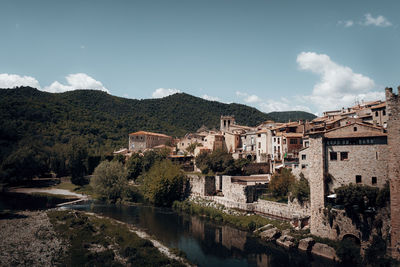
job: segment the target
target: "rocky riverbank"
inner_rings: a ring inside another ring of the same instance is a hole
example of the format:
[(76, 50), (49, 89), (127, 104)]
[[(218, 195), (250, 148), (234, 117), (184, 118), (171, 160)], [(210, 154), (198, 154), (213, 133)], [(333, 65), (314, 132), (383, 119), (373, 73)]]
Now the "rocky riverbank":
[(89, 213), (67, 210), (54, 209), (45, 211), (0, 212), (0, 266), (53, 266), (57, 265), (76, 266), (179, 266), (190, 266), (187, 260), (177, 255), (158, 241), (150, 238), (147, 234), (127, 224), (108, 218)]
[(54, 230), (53, 226), (50, 222), (46, 212), (42, 211), (23, 211), (19, 212), (4, 212), (0, 213), (0, 266), (53, 266), (58, 264), (67, 251), (67, 246), (57, 234)]

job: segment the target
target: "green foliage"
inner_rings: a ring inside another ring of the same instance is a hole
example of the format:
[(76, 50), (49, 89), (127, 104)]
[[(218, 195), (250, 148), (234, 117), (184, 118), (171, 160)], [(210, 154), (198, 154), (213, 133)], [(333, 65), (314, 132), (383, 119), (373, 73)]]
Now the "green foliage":
[(205, 152), (200, 153), (196, 158), (196, 163), (197, 167), (201, 170), (203, 174), (207, 174), (211, 172), (213, 173), (217, 173), (231, 175), (242, 174), (242, 168), (250, 162), (246, 159), (242, 159), (234, 160), (231, 154), (223, 150), (215, 150), (211, 153)]
[(126, 163), (126, 166), (128, 174), (128, 179), (132, 180), (136, 180), (142, 172), (143, 166), (143, 162), (142, 158), (138, 153), (134, 153), (128, 160)]
[(345, 264), (349, 266), (356, 266), (360, 264), (361, 262), (360, 250), (360, 246), (354, 243), (352, 240), (348, 239), (343, 239), (339, 244), (336, 250), (336, 253), (339, 258), (340, 259), (342, 264)]
[(348, 214), (358, 214), (363, 213), (368, 207), (372, 207), (377, 208), (385, 206), (390, 197), (389, 194), (389, 189), (388, 184), (382, 189), (365, 185), (360, 185), (350, 184), (336, 189), (335, 190), (336, 195), (337, 193), (336, 204), (344, 205), (345, 209)]
[(287, 196), (289, 191), (289, 189), (294, 182), (295, 182), (295, 178), (290, 169), (284, 168), (282, 168), (280, 173), (276, 172), (271, 178), (271, 180), (268, 186), (268, 189), (270, 193), (274, 196), (279, 197)]
[(0, 177), (4, 182), (13, 183), (24, 180), (33, 178), (33, 177), (41, 175), (48, 171), (47, 162), (48, 162), (48, 158), (45, 151), (41, 148), (37, 146), (33, 145), (31, 146), (24, 146), (18, 149), (9, 155), (1, 165)]
[[(70, 171), (66, 165), (68, 151), (72, 140), (78, 137), (82, 140), (82, 147), (87, 150), (88, 159), (93, 157), (98, 159), (87, 161), (87, 173), (91, 173), (99, 161), (99, 157), (103, 158), (117, 148), (126, 147), (128, 134), (135, 131), (144, 130), (160, 132), (176, 136), (182, 136), (186, 133), (195, 131), (203, 125), (209, 128), (218, 128), (221, 114), (235, 114), (238, 123), (253, 126), (263, 121), (271, 119), (275, 121), (293, 119), (299, 114), (305, 119), (313, 119), (314, 115), (307, 113), (288, 113), (289, 117), (280, 117), (286, 113), (275, 113), (272, 117), (253, 108), (237, 104), (225, 104), (213, 101), (209, 101), (182, 93), (159, 99), (138, 100), (121, 98), (102, 92), (94, 90), (79, 90), (56, 94), (44, 92), (28, 87), (21, 87), (16, 89), (0, 90), (0, 152), (1, 172), (0, 179), (4, 181), (28, 179), (41, 174), (46, 169), (52, 171), (61, 176), (68, 175)], [(44, 150), (46, 155), (38, 162), (33, 158), (40, 156), (36, 151)], [(14, 167), (33, 162), (26, 169)], [(33, 150), (33, 153), (26, 153), (26, 150)], [(52, 149), (56, 146), (62, 150)]]
[(173, 204), (173, 208), (176, 210), (195, 215), (199, 215), (219, 222), (224, 222), (244, 230), (253, 231), (258, 228), (267, 224), (271, 224), (278, 228), (282, 230), (287, 229), (291, 229), (290, 223), (286, 222), (274, 220), (257, 215), (234, 215), (228, 214), (219, 209), (207, 206), (200, 205), (186, 200), (184, 201), (175, 201)]
[(150, 169), (149, 171), (145, 173), (140, 177), (141, 183), (141, 187), (144, 197), (149, 201), (157, 206), (172, 206), (173, 201), (182, 199), (184, 195), (184, 187), (186, 184), (186, 178), (178, 166), (173, 164), (170, 160), (165, 160), (160, 162), (156, 162)]
[(88, 183), (88, 182), (84, 177), (87, 171), (87, 151), (83, 144), (79, 142), (75, 141), (73, 141), (71, 147), (71, 149), (69, 153), (68, 162), (68, 168), (71, 175), (71, 182), (74, 184), (79, 185), (83, 185)]
[(94, 172), (93, 177), (91, 180), (91, 185), (95, 193), (101, 198), (111, 202), (115, 202), (123, 200), (126, 196), (126, 190), (128, 186), (127, 174), (125, 169), (122, 164), (116, 161), (109, 162), (107, 161), (102, 161), (96, 168)]
[[(185, 266), (176, 260), (169, 259), (153, 246), (152, 242), (141, 238), (126, 226), (107, 218), (100, 218), (88, 215), (82, 212), (70, 211), (49, 211), (48, 216), (54, 228), (59, 236), (69, 243), (67, 254), (61, 260), (60, 265), (65, 266), (126, 266), (127, 264), (122, 265), (118, 258), (124, 260), (133, 266)], [(89, 249), (92, 247), (98, 247), (102, 248), (101, 252)]]
[(291, 200), (292, 202), (295, 197), (301, 204), (305, 201), (308, 201), (310, 196), (310, 188), (308, 180), (304, 177), (303, 173), (300, 173), (300, 179), (295, 181), (290, 188), (291, 196)]

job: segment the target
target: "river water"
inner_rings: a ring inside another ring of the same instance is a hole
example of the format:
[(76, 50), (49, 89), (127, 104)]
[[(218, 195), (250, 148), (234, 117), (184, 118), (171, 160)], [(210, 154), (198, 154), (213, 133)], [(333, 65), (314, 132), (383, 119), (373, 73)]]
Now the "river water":
[(178, 249), (186, 253), (187, 257), (191, 262), (201, 266), (215, 266), (219, 267), (250, 266), (334, 266), (332, 262), (318, 257), (308, 255), (297, 251), (289, 251), (277, 246), (272, 243), (266, 243), (252, 236), (248, 233), (226, 225), (214, 223), (200, 217), (178, 213), (170, 209), (141, 205), (128, 206), (120, 205), (115, 205), (97, 202), (87, 202), (85, 203), (66, 206), (66, 208), (93, 212), (108, 217), (134, 225), (143, 230), (169, 247)]
[[(141, 204), (129, 206), (87, 201), (79, 204), (63, 206), (65, 208), (91, 212), (118, 220), (135, 226), (143, 230), (170, 248), (177, 248), (185, 253), (190, 262), (204, 267), (267, 266), (273, 267), (280, 266), (334, 266), (334, 262), (321, 258), (296, 251), (288, 251), (272, 243), (266, 243), (248, 233), (226, 225), (210, 221), (201, 217), (179, 213), (167, 208), (158, 208)], [(41, 199), (37, 199), (25, 194), (0, 194), (0, 210), (22, 210), (26, 209), (33, 210), (51, 208), (58, 203), (49, 203)]]

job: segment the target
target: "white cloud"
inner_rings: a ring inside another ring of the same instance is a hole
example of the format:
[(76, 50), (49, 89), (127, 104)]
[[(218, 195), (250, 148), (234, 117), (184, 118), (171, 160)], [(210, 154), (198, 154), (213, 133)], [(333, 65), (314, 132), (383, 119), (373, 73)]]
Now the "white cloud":
[(211, 101), (219, 101), (221, 100), (217, 97), (210, 96), (206, 94), (205, 93), (202, 97), (203, 99)]
[(69, 74), (66, 78), (67, 84), (65, 85), (57, 81), (53, 82), (50, 86), (43, 87), (43, 91), (51, 92), (52, 93), (62, 93), (60, 92), (70, 91), (78, 89), (91, 89), (103, 91), (109, 93), (108, 89), (104, 87), (104, 86), (101, 82), (96, 80), (88, 75), (84, 73), (79, 73), (75, 74)]
[(161, 98), (177, 93), (181, 93), (181, 91), (177, 89), (173, 89), (169, 88), (169, 89), (162, 88), (158, 88), (152, 93), (152, 97), (155, 98)]
[(345, 20), (343, 21), (338, 21), (338, 24), (341, 25), (342, 25), (347, 28), (348, 27), (350, 27), (354, 25), (354, 22), (351, 20)]
[(15, 74), (11, 74), (3, 73), (1, 74), (0, 75), (0, 88), (12, 88), (20, 86), (28, 86), (36, 88), (40, 88), (40, 85), (38, 81), (34, 78), (30, 76), (20, 76)]
[(262, 101), (262, 99), (256, 95), (252, 94), (254, 95), (249, 95), (249, 94), (238, 91), (237, 90), (236, 94), (238, 97), (242, 97), (244, 102), (249, 103), (258, 103)]
[(66, 77), (67, 85), (63, 84), (57, 81), (55, 81), (50, 85), (43, 88), (41, 87), (39, 82), (33, 77), (29, 76), (21, 76), (14, 74), (8, 74), (4, 73), (0, 75), (0, 88), (12, 88), (20, 86), (29, 86), (40, 90), (49, 92), (53, 93), (57, 93), (79, 89), (91, 89), (104, 91), (109, 93), (108, 89), (104, 87), (102, 83), (87, 75), (83, 73), (71, 74)]
[(385, 18), (384, 16), (380, 15), (375, 18), (369, 13), (368, 13), (364, 15), (364, 19), (360, 24), (365, 26), (374, 25), (372, 26), (385, 27), (392, 26), (392, 23)]
[(370, 78), (358, 73), (354, 73), (352, 69), (348, 67), (339, 65), (331, 60), (329, 56), (312, 52), (303, 52), (298, 55), (297, 60), (300, 69), (310, 71), (316, 74), (320, 75), (320, 81), (315, 84), (311, 95), (299, 97), (299, 101), (305, 103), (313, 103), (317, 108), (319, 113), (325, 111), (353, 105), (355, 101), (383, 99), (385, 94), (375, 91), (376, 87), (375, 82)]
[(283, 98), (280, 99), (282, 100), (268, 100), (264, 102), (261, 103), (260, 106), (261, 111), (265, 112), (284, 111), (302, 111), (311, 112), (311, 110), (309, 107), (302, 105), (293, 104), (290, 100)]

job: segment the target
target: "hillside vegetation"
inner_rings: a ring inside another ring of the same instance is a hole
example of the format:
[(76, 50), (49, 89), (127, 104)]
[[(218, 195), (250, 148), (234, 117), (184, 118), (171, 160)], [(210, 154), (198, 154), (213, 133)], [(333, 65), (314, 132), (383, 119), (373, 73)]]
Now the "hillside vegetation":
[[(79, 90), (56, 94), (44, 92), (28, 87), (22, 87), (14, 89), (0, 89), (0, 160), (3, 170), (4, 164), (13, 165), (17, 162), (21, 167), (32, 161), (42, 162), (47, 157), (41, 153), (37, 153), (37, 149), (42, 150), (50, 149), (45, 154), (68, 154), (70, 143), (77, 143), (86, 147), (88, 154), (100, 156), (115, 149), (127, 146), (129, 132), (141, 130), (159, 132), (174, 136), (182, 136), (186, 133), (195, 131), (204, 125), (209, 128), (219, 128), (219, 120), (221, 115), (235, 115), (238, 124), (253, 126), (266, 120), (284, 121), (302, 119), (313, 119), (315, 115), (304, 112), (277, 112), (266, 114), (254, 108), (239, 104), (227, 104), (206, 100), (183, 93), (175, 94), (164, 98), (139, 100), (122, 98), (110, 95), (104, 92), (93, 90)], [(29, 155), (23, 162), (20, 155)]]

